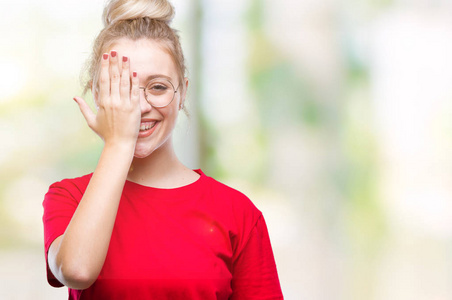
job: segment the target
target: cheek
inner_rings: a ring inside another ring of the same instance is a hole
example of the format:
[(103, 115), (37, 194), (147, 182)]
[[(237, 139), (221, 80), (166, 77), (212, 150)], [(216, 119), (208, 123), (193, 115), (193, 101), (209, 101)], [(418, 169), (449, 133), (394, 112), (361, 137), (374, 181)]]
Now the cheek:
[(175, 100), (169, 107), (167, 107), (168, 109), (165, 114), (165, 118), (168, 120), (172, 120), (173, 121), (177, 120), (178, 115), (179, 111), (178, 108), (178, 104)]

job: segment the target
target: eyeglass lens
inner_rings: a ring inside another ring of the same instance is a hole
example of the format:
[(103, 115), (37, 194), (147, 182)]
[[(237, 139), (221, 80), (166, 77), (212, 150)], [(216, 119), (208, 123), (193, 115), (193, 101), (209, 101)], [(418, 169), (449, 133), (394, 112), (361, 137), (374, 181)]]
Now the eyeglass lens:
[(171, 82), (166, 79), (158, 78), (152, 80), (146, 85), (145, 90), (145, 98), (152, 106), (157, 107), (163, 107), (169, 105), (172, 101), (176, 92), (174, 87)]

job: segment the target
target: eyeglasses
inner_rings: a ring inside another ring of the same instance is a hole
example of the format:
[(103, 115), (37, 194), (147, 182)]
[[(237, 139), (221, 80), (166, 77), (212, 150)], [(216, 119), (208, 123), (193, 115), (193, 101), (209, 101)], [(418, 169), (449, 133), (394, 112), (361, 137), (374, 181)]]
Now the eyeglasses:
[(144, 90), (145, 100), (153, 107), (160, 108), (168, 106), (172, 102), (179, 87), (179, 86), (175, 89), (173, 84), (167, 79), (163, 78), (155, 78), (147, 83), (145, 87), (138, 87)]

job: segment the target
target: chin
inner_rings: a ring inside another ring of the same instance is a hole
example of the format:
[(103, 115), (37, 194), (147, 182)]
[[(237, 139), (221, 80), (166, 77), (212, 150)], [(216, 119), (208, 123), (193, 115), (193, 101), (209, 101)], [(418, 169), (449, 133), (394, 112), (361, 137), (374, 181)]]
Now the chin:
[(154, 152), (155, 148), (156, 147), (151, 147), (151, 145), (146, 145), (138, 142), (135, 146), (134, 157), (137, 158), (144, 158), (148, 156)]
[(144, 141), (137, 141), (135, 148), (134, 157), (139, 158), (145, 158), (156, 152), (160, 152), (161, 153), (166, 151), (170, 149), (171, 145), (170, 140), (170, 135), (162, 140)]
[(153, 152), (152, 150), (148, 149), (135, 149), (134, 157), (137, 158), (145, 158), (152, 154)]
[(135, 152), (134, 157), (140, 159), (145, 158), (151, 154), (146, 154), (136, 153)]

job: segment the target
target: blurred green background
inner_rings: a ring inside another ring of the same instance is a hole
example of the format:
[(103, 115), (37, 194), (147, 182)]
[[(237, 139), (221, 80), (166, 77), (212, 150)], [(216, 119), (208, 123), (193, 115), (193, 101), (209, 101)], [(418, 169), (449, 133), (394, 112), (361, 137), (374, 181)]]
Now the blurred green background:
[[(172, 26), (179, 29), (189, 69), (189, 117), (181, 115), (175, 136), (176, 152), (189, 167), (203, 169), (205, 173), (242, 191), (262, 210), (267, 221), (284, 295), (289, 299), (452, 299), (452, 2), (447, 0), (361, 0), (175, 0), (176, 16)], [(0, 299), (65, 299), (68, 291), (49, 287), (46, 283), (42, 231), (42, 200), (50, 184), (63, 178), (79, 176), (93, 171), (103, 143), (88, 128), (72, 97), (81, 94), (80, 71), (89, 54), (93, 40), (101, 28), (102, 1), (15, 0), (4, 3), (0, 19), (2, 34), (0, 53), (0, 279)]]

